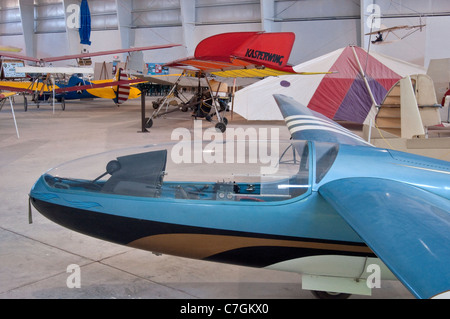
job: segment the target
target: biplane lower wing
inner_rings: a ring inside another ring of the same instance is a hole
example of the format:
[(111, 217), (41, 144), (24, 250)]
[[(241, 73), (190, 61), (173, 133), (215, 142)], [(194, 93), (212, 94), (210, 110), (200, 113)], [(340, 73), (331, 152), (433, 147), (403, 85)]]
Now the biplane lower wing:
[[(77, 92), (85, 90), (94, 97), (110, 99), (115, 99), (117, 96), (116, 92), (118, 86), (128, 86), (134, 84), (141, 83), (142, 79), (120, 80), (119, 81), (113, 80), (100, 80), (92, 82), (84, 82), (80, 78), (76, 85), (72, 84), (68, 86), (56, 85), (54, 86), (45, 84), (41, 82), (25, 82), (5, 81), (1, 82), (0, 89), (15, 92), (31, 94), (36, 92), (47, 93), (53, 93), (53, 88), (56, 94), (67, 94), (73, 92)], [(134, 88), (129, 91), (128, 99), (136, 98), (140, 95), (140, 91), (136, 88)], [(67, 99), (78, 99), (82, 97), (75, 95), (73, 96), (66, 96)]]
[(55, 93), (59, 94), (60, 93), (71, 92), (81, 90), (97, 89), (101, 88), (118, 86), (134, 84), (140, 83), (143, 81), (140, 79), (134, 79), (130, 80), (116, 81), (105, 80), (104, 82), (98, 83), (100, 82), (89, 84), (87, 84), (79, 86), (67, 87), (63, 87), (55, 89)]
[(4, 90), (9, 91), (21, 93), (27, 93), (31, 94), (32, 93), (36, 90), (41, 90), (44, 84), (42, 83), (36, 84), (38, 83), (26, 82), (5, 81), (1, 81), (0, 84), (0, 90)]

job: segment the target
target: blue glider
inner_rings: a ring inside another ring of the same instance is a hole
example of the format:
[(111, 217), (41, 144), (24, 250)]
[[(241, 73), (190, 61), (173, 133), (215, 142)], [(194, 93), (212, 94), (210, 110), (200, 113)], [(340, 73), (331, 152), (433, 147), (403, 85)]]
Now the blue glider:
[[(177, 131), (183, 139), (179, 142), (104, 153), (63, 164), (43, 174), (30, 191), (30, 202), (43, 215), (64, 227), (111, 242), (150, 251), (190, 258), (301, 273), (303, 288), (311, 290), (319, 297), (346, 297), (350, 294), (368, 294), (384, 279), (399, 279), (416, 298), (450, 297), (450, 163), (443, 161), (375, 147), (334, 122), (283, 95), (274, 95), (292, 137), (290, 141), (267, 140), (245, 141), (242, 148), (235, 139), (209, 141), (203, 144), (189, 139), (189, 129)], [(252, 132), (249, 128), (245, 133), (250, 136)]]

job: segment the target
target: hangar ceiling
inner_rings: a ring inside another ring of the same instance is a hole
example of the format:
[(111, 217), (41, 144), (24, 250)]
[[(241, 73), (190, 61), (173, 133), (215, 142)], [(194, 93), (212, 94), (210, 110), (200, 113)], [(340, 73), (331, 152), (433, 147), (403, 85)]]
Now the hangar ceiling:
[[(379, 16), (384, 24), (417, 23), (428, 18), (446, 17), (450, 19), (450, 2), (446, 0), (336, 0), (332, 1), (324, 0), (169, 0), (162, 1), (132, 0), (89, 0), (92, 34), (111, 31), (111, 41), (119, 39), (118, 43), (113, 45), (123, 47), (147, 45), (146, 37), (167, 42), (182, 43), (186, 48), (185, 52), (178, 52), (169, 58), (178, 58), (182, 55), (192, 53), (197, 43), (204, 38), (212, 34), (230, 31), (293, 31), (302, 43), (302, 51), (292, 63), (299, 63), (335, 49), (351, 44), (365, 46), (369, 40), (363, 34), (370, 30), (365, 22), (376, 12), (372, 6), (379, 8)], [(62, 52), (57, 54), (78, 53), (79, 49), (76, 37), (72, 36), (68, 21), (74, 18), (71, 5), (80, 4), (81, 0), (0, 0), (0, 44), (12, 43), (25, 48), (25, 55), (39, 55), (41, 50), (40, 44), (49, 38), (58, 39), (61, 46), (69, 48), (70, 52)], [(293, 53), (301, 48), (294, 47)], [(314, 42), (314, 36), (321, 40)]]

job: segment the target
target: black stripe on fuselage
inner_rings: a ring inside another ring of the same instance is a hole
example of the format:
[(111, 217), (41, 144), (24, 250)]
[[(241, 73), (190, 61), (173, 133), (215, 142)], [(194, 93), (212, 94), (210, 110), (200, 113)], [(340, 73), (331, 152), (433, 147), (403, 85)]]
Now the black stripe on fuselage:
[(264, 267), (282, 261), (309, 256), (322, 255), (339, 255), (376, 257), (373, 253), (361, 252), (361, 248), (368, 247), (363, 243), (359, 243), (284, 236), (209, 228), (191, 226), (145, 220), (102, 213), (59, 205), (31, 198), (31, 202), (38, 211), (49, 219), (58, 224), (75, 231), (104, 240), (118, 244), (125, 245), (143, 238), (157, 235), (172, 234), (195, 234), (208, 235), (231, 236), (288, 241), (314, 243), (325, 246), (335, 245), (354, 246), (356, 251), (348, 251), (312, 248), (273, 246), (255, 246), (233, 249), (208, 256), (204, 260), (258, 267)]

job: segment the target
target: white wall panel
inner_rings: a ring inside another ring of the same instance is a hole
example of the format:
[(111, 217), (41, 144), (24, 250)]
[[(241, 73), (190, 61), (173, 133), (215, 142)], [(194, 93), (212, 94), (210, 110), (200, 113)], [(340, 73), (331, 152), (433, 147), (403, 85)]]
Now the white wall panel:
[(34, 15), (35, 24), (34, 28), (36, 33), (52, 33), (65, 32), (66, 28), (65, 26), (65, 22), (64, 7), (62, 1), (50, 0), (35, 0)]
[[(119, 30), (105, 30), (103, 31), (96, 31), (91, 33), (90, 41), (93, 42), (89, 48), (89, 52), (93, 52), (111, 50), (121, 48), (121, 39)], [(104, 56), (92, 57), (93, 63), (98, 62), (109, 61), (113, 60), (114, 55), (110, 55), (108, 56)]]
[(450, 40), (448, 36), (448, 32), (450, 29), (450, 21), (448, 17), (435, 17), (431, 18), (427, 18), (427, 26), (424, 34), (426, 34), (425, 45), (424, 64), (427, 68), (431, 59), (437, 59), (450, 58)]
[[(158, 45), (172, 43), (183, 44), (183, 33), (181, 27), (175, 27), (171, 28), (162, 28), (140, 29), (135, 30), (136, 37), (135, 42), (135, 47)], [(171, 61), (175, 59), (184, 58), (187, 54), (185, 46), (176, 47), (167, 49), (147, 51), (144, 52), (144, 61), (150, 63), (163, 63)]]
[[(23, 35), (16, 35), (12, 36), (4, 37), (7, 38), (7, 41), (3, 40), (2, 41), (0, 36), (0, 43), (1, 45), (17, 47), (18, 48), (25, 48), (25, 43)], [(19, 53), (25, 55), (26, 53), (22, 50), (23, 51)]]
[[(35, 45), (36, 49), (36, 56), (40, 58), (43, 57), (59, 56), (69, 54), (67, 43), (67, 39), (65, 33), (43, 33), (37, 34), (35, 36), (36, 41)], [(73, 64), (77, 61), (68, 61), (70, 62), (58, 63), (54, 63), (55, 67), (60, 65), (69, 63)]]
[(116, 0), (90, 0), (88, 2), (91, 15), (91, 27), (93, 31), (113, 30), (118, 28), (117, 9)]
[(239, 2), (235, 2), (229, 5), (213, 6), (215, 5), (201, 6), (200, 7), (197, 2), (196, 14), (196, 24), (200, 25), (205, 24), (220, 24), (243, 23), (252, 23), (261, 21), (261, 11), (259, 2), (250, 2), (243, 1)]
[(301, 1), (275, 1), (275, 19), (295, 20), (302, 19), (308, 20), (309, 19), (330, 19), (354, 16), (358, 17), (360, 14), (360, 7), (358, 1), (348, 0), (305, 0)]
[(133, 0), (132, 17), (132, 22), (133, 26), (139, 28), (167, 26), (181, 26), (181, 13), (180, 2), (179, 0), (161, 1), (155, 1)]
[(20, 13), (20, 9), (19, 9), (17, 1), (6, 1), (0, 4), (0, 35), (14, 35), (21, 34), (22, 32)]
[(233, 24), (227, 25), (225, 29), (223, 25), (219, 25), (197, 26), (195, 34), (195, 42), (198, 43), (205, 38), (217, 34), (227, 32), (246, 32), (261, 31), (261, 24), (253, 23), (255, 24)]
[(294, 65), (302, 63), (340, 48), (350, 45), (356, 45), (358, 36), (359, 20), (349, 20), (307, 21), (281, 23), (280, 31), (292, 31), (296, 33), (296, 38), (289, 62), (290, 64)]
[[(369, 4), (376, 4), (381, 10), (381, 23), (386, 26), (406, 25), (417, 24), (421, 22), (428, 24), (422, 32), (417, 32), (402, 40), (380, 45), (371, 45), (370, 50), (385, 54), (411, 62), (421, 64), (426, 63), (426, 56), (432, 57), (449, 55), (447, 46), (440, 43), (446, 39), (450, 23), (450, 0), (303, 0), (299, 1), (285, 0), (130, 0), (129, 13), (119, 21), (117, 12), (125, 0), (88, 0), (92, 17), (92, 27), (90, 52), (95, 51), (122, 48), (130, 45), (139, 46), (173, 43), (181, 43), (183, 47), (144, 53), (144, 59), (150, 59), (157, 62), (164, 62), (190, 55), (197, 44), (206, 37), (223, 32), (260, 31), (269, 26), (271, 31), (290, 31), (296, 33), (296, 41), (289, 63), (297, 64), (350, 44), (362, 44), (367, 49), (370, 38), (361, 36), (361, 28), (369, 14), (363, 9)], [(0, 43), (25, 43), (27, 54), (32, 48), (32, 54), (40, 56), (50, 54), (54, 55), (65, 54), (69, 47), (76, 48), (77, 34), (72, 31), (69, 37), (65, 19), (64, 5), (73, 0), (0, 0)], [(21, 23), (16, 19), (25, 18), (23, 14), (17, 18), (17, 7), (22, 8), (31, 3), (37, 33), (28, 30), (20, 41)], [(56, 46), (54, 50), (48, 51), (52, 46)]]

